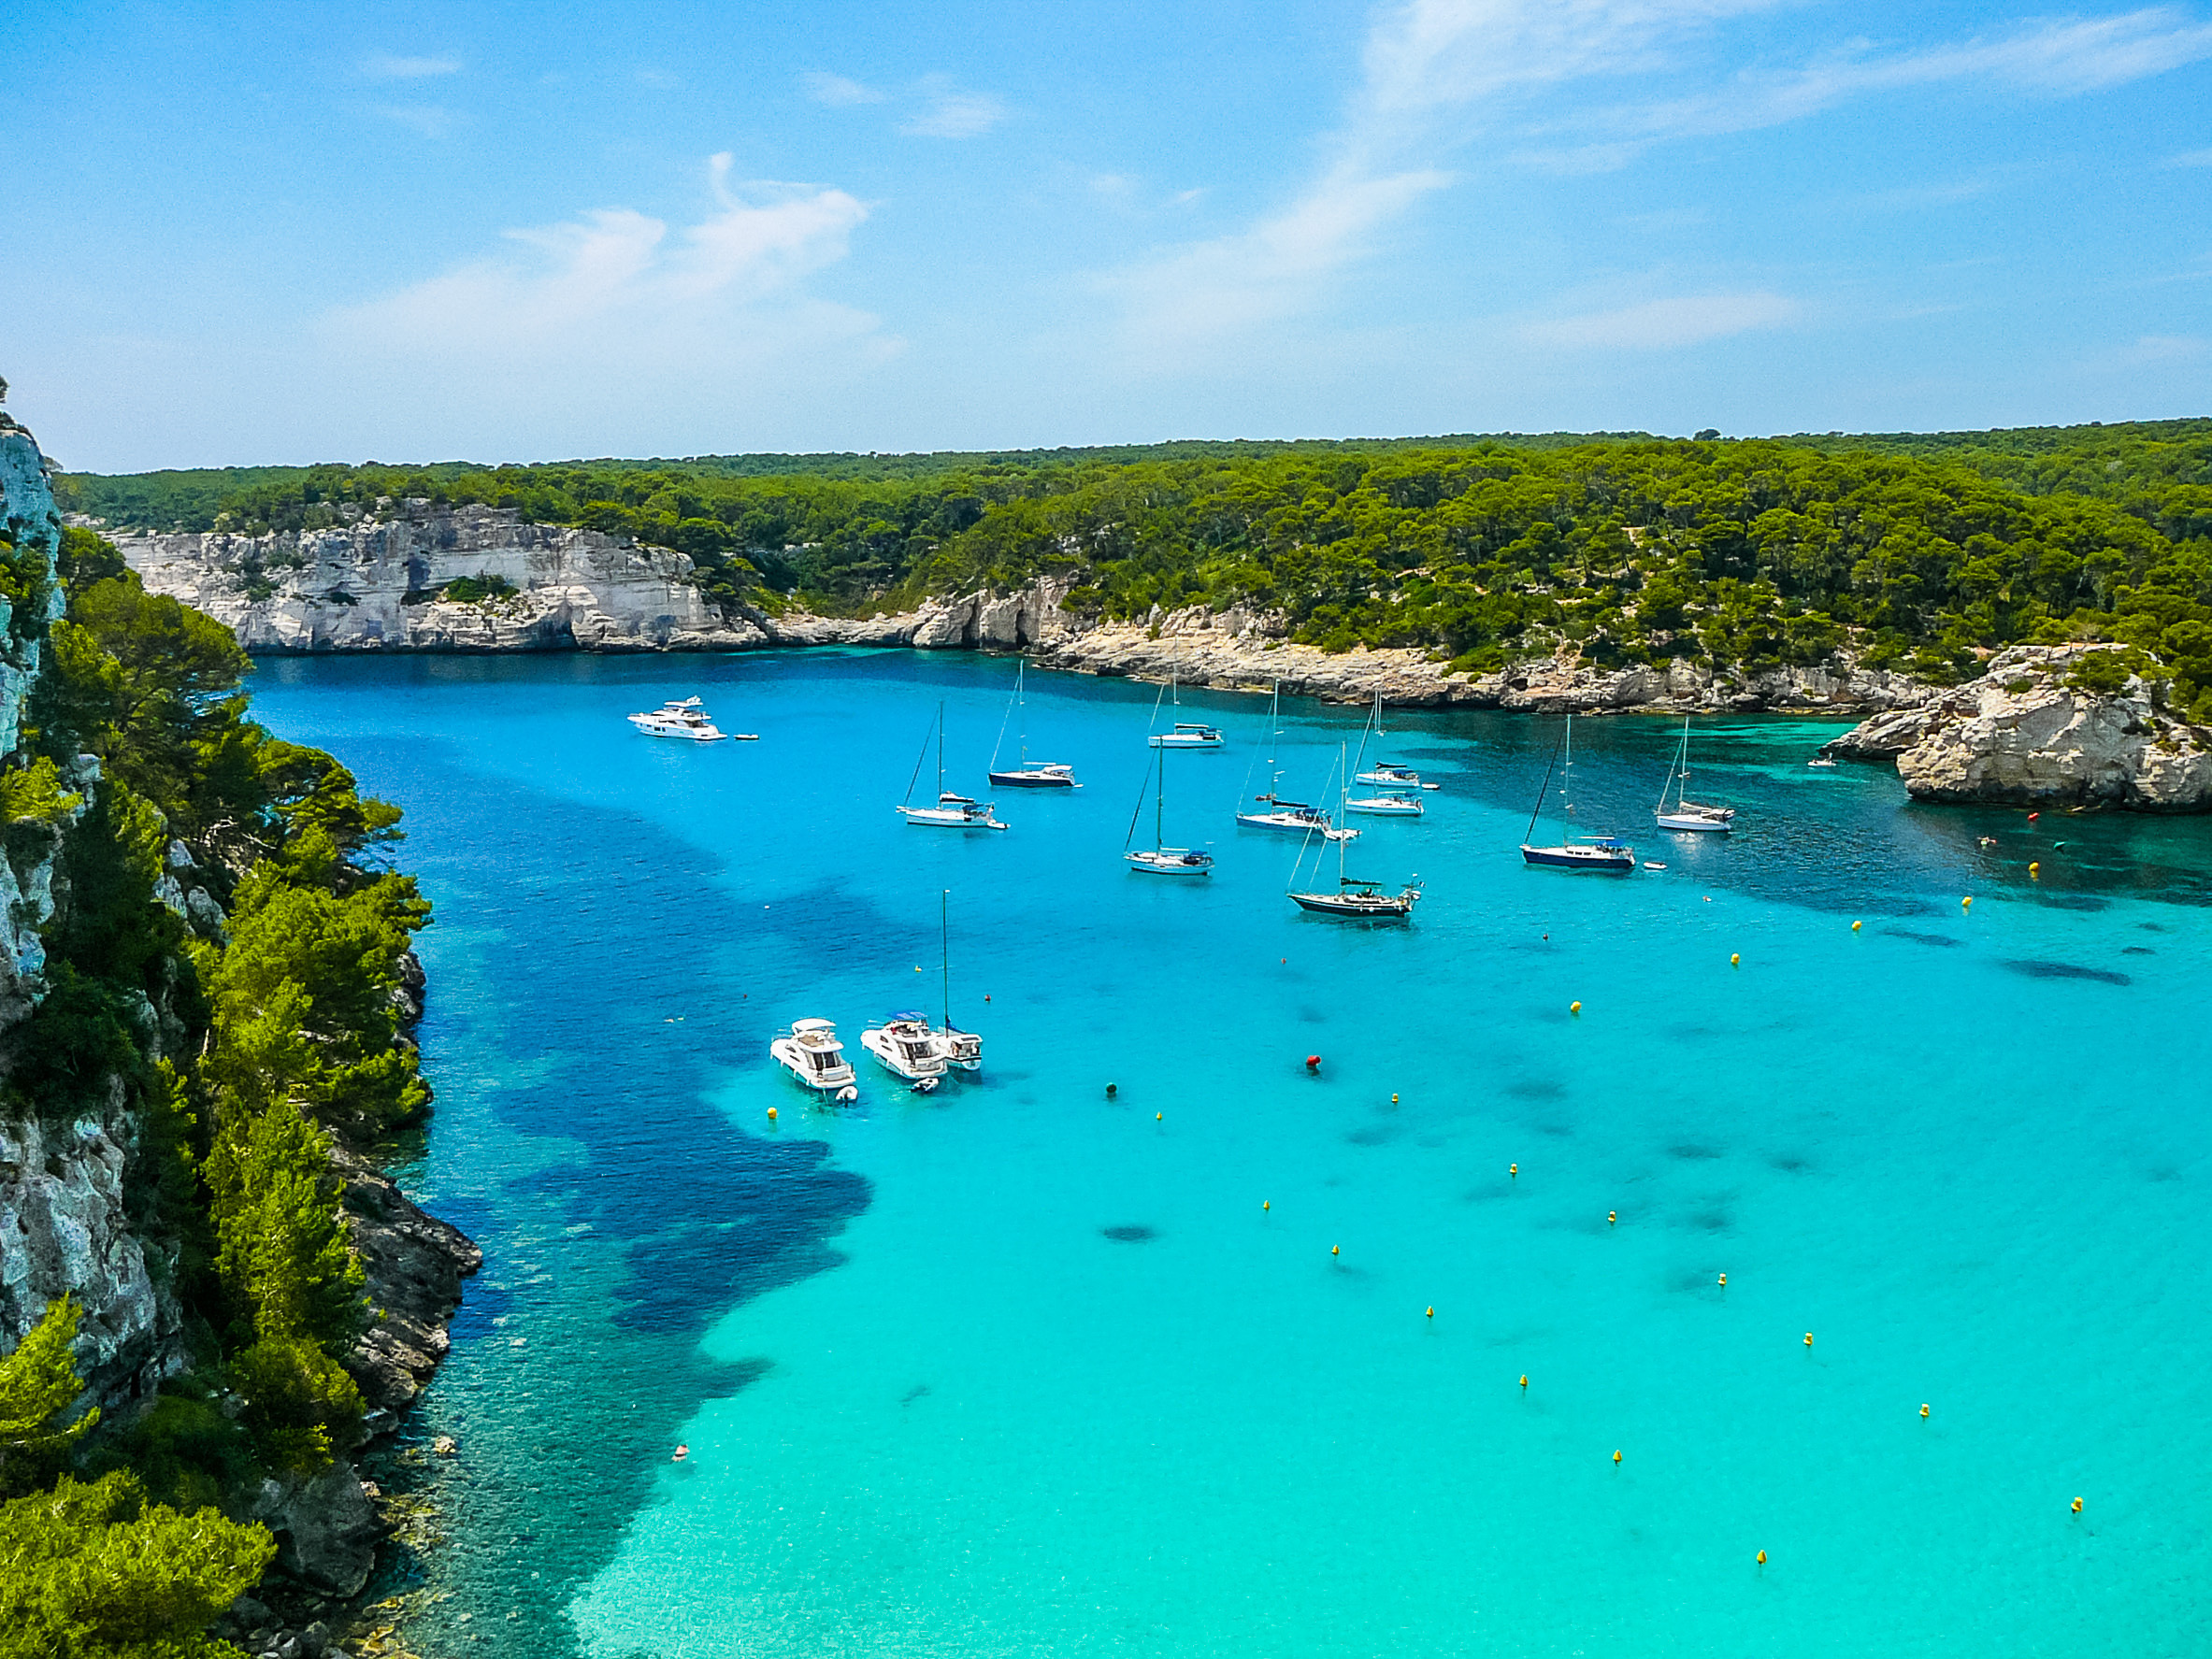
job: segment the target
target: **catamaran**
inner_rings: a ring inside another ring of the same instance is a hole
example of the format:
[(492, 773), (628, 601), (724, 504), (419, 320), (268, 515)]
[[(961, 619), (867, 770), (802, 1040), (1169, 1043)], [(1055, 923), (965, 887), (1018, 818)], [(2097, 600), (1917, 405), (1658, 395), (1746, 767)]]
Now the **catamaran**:
[[(1334, 890), (1301, 890), (1297, 886), (1299, 869), (1302, 866), (1304, 848), (1294, 866), (1288, 896), (1304, 910), (1342, 920), (1371, 921), (1400, 921), (1409, 919), (1414, 906), (1421, 895), (1421, 882), (1416, 875), (1396, 894), (1386, 894), (1375, 880), (1348, 877), (1344, 872), (1345, 847), (1343, 838), (1338, 838), (1339, 876)], [(1315, 876), (1319, 875), (1320, 859), (1317, 853)]]
[[(1654, 813), (1659, 828), (1669, 830), (1729, 833), (1735, 814), (1734, 808), (1691, 803), (1685, 798), (1688, 770), (1687, 761), (1690, 722), (1686, 714), (1678, 753)], [(1675, 803), (1671, 808), (1666, 801), (1669, 787), (1675, 792)]]
[(1571, 822), (1574, 808), (1569, 795), (1572, 767), (1572, 714), (1559, 746), (1556, 748), (1519, 851), (1528, 865), (1597, 873), (1633, 873), (1637, 862), (1634, 849), (1615, 837), (1581, 837), (1566, 834), (1558, 845), (1532, 846), (1525, 837), (1533, 835), (1552, 774), (1565, 754), (1560, 791), (1564, 820)]
[(1423, 781), (1415, 769), (1399, 763), (1379, 762), (1372, 768), (1363, 771), (1356, 768), (1363, 763), (1370, 734), (1378, 740), (1385, 735), (1383, 722), (1384, 706), (1382, 691), (1378, 687), (1369, 730), (1363, 733), (1361, 754), (1355, 763), (1355, 781), (1390, 788), (1397, 791), (1412, 790), (1437, 791), (1442, 785)]
[(917, 807), (911, 805), (912, 793), (929, 752), (929, 739), (926, 741), (910, 783), (906, 800), (895, 808), (911, 826), (1001, 831), (1009, 827), (994, 817), (991, 804), (944, 790), (943, 740), (944, 709), (941, 702), (935, 731), (939, 791), (935, 806)]
[(694, 696), (685, 699), (667, 701), (658, 710), (632, 712), (625, 718), (639, 730), (646, 735), (707, 742), (724, 740), (727, 736), (714, 725), (703, 708), (700, 697)]
[(1028, 761), (1026, 747), (1026, 700), (1025, 690), (1026, 658), (1017, 661), (1017, 684), (1008, 707), (1009, 720), (1018, 710), (1023, 714), (1019, 740), (1020, 764), (1013, 769), (998, 770), (998, 758), (1003, 741), (1005, 719), (994, 750), (987, 778), (995, 787), (1045, 788), (1078, 788), (1070, 764)]
[(1131, 870), (1142, 873), (1175, 876), (1204, 876), (1210, 873), (1215, 862), (1210, 852), (1167, 846), (1164, 841), (1164, 777), (1167, 749), (1163, 746), (1148, 771), (1156, 776), (1155, 844), (1152, 849), (1129, 848), (1142, 804), (1142, 789), (1125, 841), (1125, 861)]
[(771, 1056), (806, 1088), (845, 1104), (858, 1098), (855, 1074), (836, 1037), (834, 1023), (820, 1019), (798, 1020), (770, 1042)]
[[(1275, 741), (1279, 737), (1279, 679), (1271, 693), (1268, 765), (1271, 770), (1270, 791), (1253, 797), (1265, 810), (1239, 810), (1234, 816), (1241, 826), (1303, 834), (1317, 833), (1331, 840), (1348, 840), (1360, 835), (1359, 830), (1335, 825), (1326, 808), (1280, 796), (1277, 792), (1282, 775), (1275, 763)], [(1249, 765), (1243, 786), (1248, 789), (1252, 768)]]

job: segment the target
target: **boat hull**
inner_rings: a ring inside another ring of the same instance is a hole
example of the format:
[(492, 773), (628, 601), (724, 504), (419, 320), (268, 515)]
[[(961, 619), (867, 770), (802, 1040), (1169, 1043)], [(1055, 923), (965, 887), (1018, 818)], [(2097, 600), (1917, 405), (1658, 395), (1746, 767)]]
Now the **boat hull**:
[(1425, 805), (1417, 800), (1400, 797), (1378, 797), (1363, 800), (1346, 799), (1343, 808), (1348, 812), (1375, 816), (1408, 817), (1416, 818), (1425, 816)]
[(1170, 856), (1164, 851), (1133, 851), (1125, 853), (1125, 862), (1133, 872), (1171, 877), (1203, 877), (1211, 873), (1214, 862), (1210, 855), (1195, 854)]
[(1007, 825), (992, 817), (976, 818), (963, 813), (935, 808), (898, 808), (909, 826), (942, 828), (959, 830), (1004, 831)]
[(1559, 847), (1542, 848), (1524, 845), (1520, 851), (1526, 864), (1534, 866), (1564, 869), (1587, 873), (1630, 874), (1637, 866), (1633, 849), (1608, 850), (1593, 848)]
[(995, 787), (1050, 789), (1072, 789), (1076, 784), (1070, 773), (1050, 773), (1036, 771), (1018, 771), (1005, 772), (992, 771), (987, 774), (990, 783)]
[(1303, 910), (1338, 920), (1363, 922), (1402, 922), (1410, 919), (1415, 900), (1406, 896), (1361, 898), (1325, 893), (1311, 894), (1293, 892), (1289, 895)]
[(1350, 828), (1326, 827), (1321, 823), (1282, 813), (1239, 814), (1235, 816), (1240, 826), (1304, 835), (1318, 832), (1329, 842), (1355, 839), (1360, 832)]
[(1149, 746), (1158, 749), (1191, 750), (1217, 750), (1225, 747), (1225, 739), (1219, 737), (1208, 738), (1182, 737), (1170, 735), (1155, 735), (1148, 738)]
[(1702, 815), (1673, 813), (1659, 813), (1655, 815), (1658, 827), (1663, 830), (1727, 834), (1732, 828), (1730, 820), (1705, 817)]

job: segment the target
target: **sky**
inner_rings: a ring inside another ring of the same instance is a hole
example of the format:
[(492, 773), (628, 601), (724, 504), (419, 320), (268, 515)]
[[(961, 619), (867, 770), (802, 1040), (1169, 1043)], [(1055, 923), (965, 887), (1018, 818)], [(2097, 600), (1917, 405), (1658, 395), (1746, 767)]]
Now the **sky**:
[(2212, 6), (1897, 5), (1886, 0), (1274, 0), (722, 5), (41, 4), (0, 7), (0, 61), (9, 64), (0, 359), (11, 412), (68, 468), (1012, 448), (1162, 440), (1563, 430), (1759, 433), (1966, 428), (2212, 414)]

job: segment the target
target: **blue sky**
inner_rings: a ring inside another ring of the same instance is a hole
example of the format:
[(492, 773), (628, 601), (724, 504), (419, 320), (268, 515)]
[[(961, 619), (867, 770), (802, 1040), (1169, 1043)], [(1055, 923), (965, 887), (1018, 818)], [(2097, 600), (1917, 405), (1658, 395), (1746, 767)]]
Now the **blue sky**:
[(90, 471), (243, 463), (1038, 446), (1157, 439), (1601, 428), (1742, 433), (1979, 426), (2212, 413), (2212, 6), (2058, 9), (1793, 0), (1415, 0), (1411, 4), (798, 5), (95, 6), (47, 1), (0, 21), (10, 79), (9, 249), (0, 270), (0, 363), (16, 413), (66, 465)]

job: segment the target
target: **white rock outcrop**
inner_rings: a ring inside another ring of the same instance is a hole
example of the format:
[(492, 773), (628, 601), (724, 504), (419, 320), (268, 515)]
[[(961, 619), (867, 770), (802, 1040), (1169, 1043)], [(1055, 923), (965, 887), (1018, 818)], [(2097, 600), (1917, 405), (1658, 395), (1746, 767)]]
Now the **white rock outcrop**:
[(1931, 691), (1918, 703), (1872, 718), (1829, 746), (1832, 752), (1857, 759), (1890, 759), (1914, 798), (1937, 803), (2003, 803), (2036, 806), (2108, 806), (2146, 811), (2212, 810), (2212, 735), (2157, 709), (2146, 682), (2132, 676), (2118, 694), (2104, 694), (2067, 683), (2083, 658), (2114, 646), (2014, 647), (1991, 658), (1983, 676), (1961, 687)]
[[(515, 511), (477, 505), (445, 508), (409, 500), (390, 505), (389, 517), (364, 516), (332, 528), (263, 535), (106, 533), (150, 590), (180, 599), (230, 625), (247, 650), (261, 652), (377, 650), (452, 651), (721, 650), (763, 644), (768, 636), (749, 621), (729, 618), (698, 590), (689, 556), (669, 550), (642, 547), (599, 532), (523, 522)], [(516, 590), (512, 596), (462, 602), (436, 595), (460, 579), (494, 579)]]

